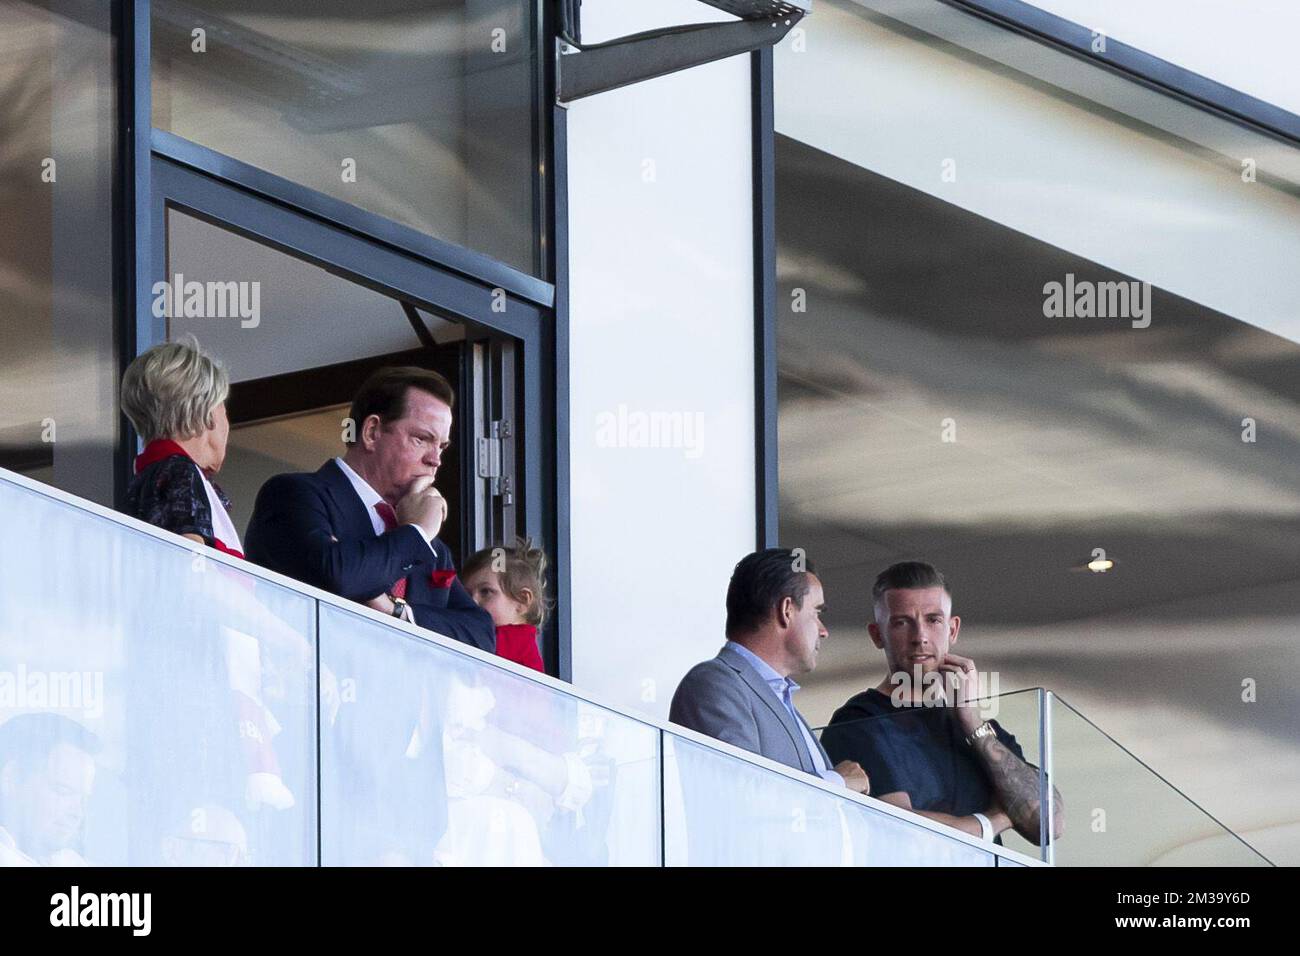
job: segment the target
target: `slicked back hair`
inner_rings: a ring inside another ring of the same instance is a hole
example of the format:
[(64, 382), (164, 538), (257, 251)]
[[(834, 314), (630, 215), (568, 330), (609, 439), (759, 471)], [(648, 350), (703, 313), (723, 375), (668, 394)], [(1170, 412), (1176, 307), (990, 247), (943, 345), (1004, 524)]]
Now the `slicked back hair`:
[(931, 564), (921, 561), (905, 561), (891, 565), (880, 573), (875, 580), (872, 591), (873, 610), (882, 605), (885, 593), (890, 590), (899, 589), (915, 589), (942, 588), (951, 597), (951, 592), (943, 575)]
[(358, 442), (363, 422), (371, 415), (377, 415), (384, 424), (401, 419), (405, 415), (408, 390), (413, 388), (429, 393), (450, 407), (454, 407), (455, 392), (448, 380), (438, 372), (411, 366), (394, 366), (378, 369), (367, 378), (352, 401), (349, 416), (354, 425), (354, 438), (350, 445)]
[(810, 588), (809, 575), (816, 572), (810, 560), (790, 549), (771, 548), (749, 554), (738, 562), (733, 571), (726, 595), (726, 637), (732, 639), (754, 632), (770, 619), (783, 600), (789, 596), (800, 607)]

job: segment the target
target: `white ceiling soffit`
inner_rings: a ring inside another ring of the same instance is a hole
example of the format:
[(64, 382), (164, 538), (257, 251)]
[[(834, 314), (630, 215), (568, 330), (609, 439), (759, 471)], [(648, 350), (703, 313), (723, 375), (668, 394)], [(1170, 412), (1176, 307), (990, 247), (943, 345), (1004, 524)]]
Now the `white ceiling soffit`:
[[(823, 0), (803, 24), (802, 48), (786, 42), (775, 49), (775, 120), (777, 132), (1106, 267), (1293, 341), (1300, 341), (1300, 286), (1293, 277), (1300, 254), (1300, 152), (1078, 59), (932, 0)], [(1243, 182), (1241, 157), (1257, 161), (1257, 182)], [(941, 163), (956, 164), (955, 178), (941, 178)]]
[[(883, 14), (1068, 92), (1119, 112), (1217, 153), (1235, 169), (1239, 169), (1242, 156), (1256, 159), (1261, 174), (1277, 178), (1278, 185), (1300, 194), (1300, 149), (1171, 96), (1044, 43), (1033, 41), (1012, 31), (935, 0), (853, 0), (862, 7)], [(1067, 12), (1042, 3), (1038, 5), (1069, 19)], [(1181, 23), (1178, 29), (1191, 29)]]
[(1028, 0), (1033, 6), (1076, 23), (1292, 113), (1300, 114), (1300, 85), (1294, 65), (1295, 39), (1300, 33), (1300, 5), (1293, 0), (1107, 0)]

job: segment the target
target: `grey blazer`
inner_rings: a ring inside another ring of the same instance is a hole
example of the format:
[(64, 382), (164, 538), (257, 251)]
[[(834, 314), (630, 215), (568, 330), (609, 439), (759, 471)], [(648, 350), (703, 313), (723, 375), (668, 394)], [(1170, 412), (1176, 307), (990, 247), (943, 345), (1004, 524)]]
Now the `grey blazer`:
[[(696, 665), (686, 675), (676, 689), (670, 708), (670, 721), (797, 769), (816, 774), (813, 761), (799, 728), (771, 688), (729, 640), (715, 658)], [(834, 766), (814, 735), (813, 739), (828, 769)]]

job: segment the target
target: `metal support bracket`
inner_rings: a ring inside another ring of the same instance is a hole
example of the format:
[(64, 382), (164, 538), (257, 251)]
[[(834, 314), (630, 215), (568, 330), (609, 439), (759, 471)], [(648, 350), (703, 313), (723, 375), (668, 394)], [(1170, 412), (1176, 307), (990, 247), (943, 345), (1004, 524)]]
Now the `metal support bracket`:
[(811, 0), (704, 0), (700, 1), (737, 16), (740, 20), (686, 25), (639, 33), (597, 44), (583, 44), (580, 39), (579, 10), (581, 0), (560, 0), (560, 28), (557, 43), (557, 101), (562, 106), (578, 99), (742, 53), (776, 45), (811, 8)]

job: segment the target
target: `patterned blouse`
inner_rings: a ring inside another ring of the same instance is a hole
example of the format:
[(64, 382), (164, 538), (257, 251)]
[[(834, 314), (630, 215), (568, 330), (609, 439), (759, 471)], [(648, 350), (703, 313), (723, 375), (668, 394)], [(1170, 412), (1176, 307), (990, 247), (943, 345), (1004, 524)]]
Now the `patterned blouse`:
[[(199, 467), (178, 444), (165, 440), (158, 440), (150, 443), (136, 459), (136, 474), (128, 486), (126, 512), (141, 520), (179, 535), (192, 534), (202, 537), (205, 543), (219, 550), (242, 556), (240, 552), (218, 538), (214, 531), (214, 519), (202, 472)], [(229, 512), (230, 502), (222, 490), (208, 479), (223, 507)]]

